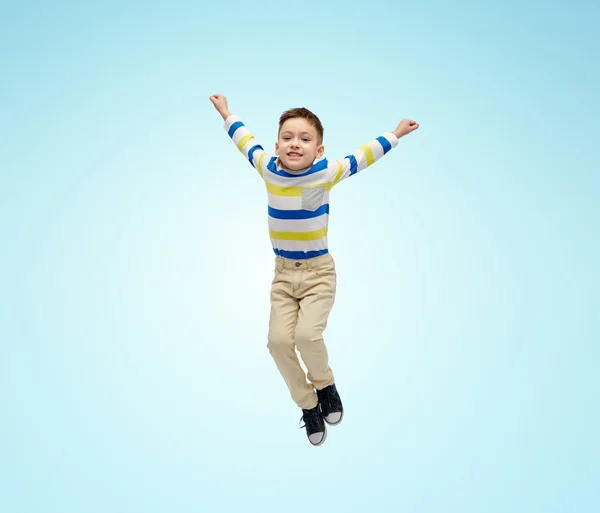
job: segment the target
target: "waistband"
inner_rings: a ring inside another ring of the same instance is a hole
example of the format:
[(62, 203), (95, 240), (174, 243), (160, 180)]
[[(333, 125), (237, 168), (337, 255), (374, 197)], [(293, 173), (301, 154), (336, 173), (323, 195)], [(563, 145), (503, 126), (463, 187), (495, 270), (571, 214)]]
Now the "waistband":
[(275, 256), (275, 265), (280, 268), (285, 269), (299, 270), (302, 269), (314, 269), (322, 267), (325, 265), (334, 263), (334, 259), (330, 253), (326, 253), (312, 258), (297, 260), (287, 258), (279, 256)]

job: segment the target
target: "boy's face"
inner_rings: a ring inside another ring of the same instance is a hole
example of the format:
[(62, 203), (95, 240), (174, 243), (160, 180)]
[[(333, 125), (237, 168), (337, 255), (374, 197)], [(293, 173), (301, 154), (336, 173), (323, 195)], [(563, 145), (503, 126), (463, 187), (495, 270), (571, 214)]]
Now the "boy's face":
[(316, 128), (307, 120), (303, 118), (290, 118), (285, 121), (281, 127), (278, 137), (278, 141), (275, 146), (275, 154), (280, 158), (281, 162), (285, 168), (296, 171), (311, 167), (315, 159), (321, 157), (324, 152), (324, 147), (318, 140), (318, 136)]

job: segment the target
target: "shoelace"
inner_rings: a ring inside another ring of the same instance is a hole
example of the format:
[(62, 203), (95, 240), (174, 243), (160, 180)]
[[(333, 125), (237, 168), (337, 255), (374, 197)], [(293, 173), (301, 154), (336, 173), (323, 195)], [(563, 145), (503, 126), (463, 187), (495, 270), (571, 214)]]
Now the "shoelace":
[(309, 434), (311, 434), (318, 431), (319, 421), (318, 423), (320, 414), (318, 407), (311, 410), (307, 410), (301, 417), (299, 422), (304, 421), (304, 424), (299, 427), (299, 429), (303, 428), (308, 427)]
[(328, 412), (340, 411), (341, 403), (338, 398), (337, 394), (334, 394), (332, 389), (328, 388), (319, 391), (319, 397), (320, 401), (324, 411)]

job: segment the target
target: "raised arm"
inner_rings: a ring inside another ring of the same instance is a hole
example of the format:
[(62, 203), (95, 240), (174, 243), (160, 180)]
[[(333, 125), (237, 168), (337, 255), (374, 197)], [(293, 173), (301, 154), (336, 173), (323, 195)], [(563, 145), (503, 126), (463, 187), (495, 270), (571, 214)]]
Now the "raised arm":
[(350, 155), (347, 156), (342, 160), (335, 161), (333, 185), (346, 178), (355, 174), (373, 164), (398, 144), (398, 139), (419, 128), (419, 124), (412, 120), (403, 119), (398, 125), (394, 131), (385, 133), (359, 148)]
[(248, 160), (252, 166), (256, 168), (262, 177), (265, 168), (270, 158), (264, 150), (262, 146), (257, 143), (254, 137), (246, 127), (239, 117), (231, 114), (225, 96), (217, 94), (210, 97), (210, 100), (225, 122), (225, 129), (232, 140), (239, 150)]

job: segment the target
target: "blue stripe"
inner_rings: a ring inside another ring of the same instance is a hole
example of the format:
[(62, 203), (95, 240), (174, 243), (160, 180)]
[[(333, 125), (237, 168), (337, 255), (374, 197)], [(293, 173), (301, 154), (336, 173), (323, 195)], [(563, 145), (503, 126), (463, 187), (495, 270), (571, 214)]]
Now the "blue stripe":
[(328, 249), (313, 251), (306, 252), (300, 251), (290, 251), (282, 250), (274, 248), (275, 255), (294, 260), (303, 260), (323, 255), (328, 253)]
[(326, 158), (318, 162), (305, 172), (300, 174), (294, 174), (287, 172), (284, 170), (278, 170), (276, 166), (276, 159), (272, 159), (269, 163), (267, 167), (269, 171), (280, 176), (290, 178), (294, 178), (303, 177), (323, 170), (328, 167), (328, 162)]
[(384, 155), (392, 148), (391, 144), (385, 137), (381, 136), (380, 135), (377, 139), (383, 148), (384, 154)]
[(349, 159), (350, 163), (350, 176), (351, 176), (357, 172), (357, 169), (358, 165), (355, 157), (353, 156), (355, 155), (350, 155), (345, 158)]
[(228, 134), (232, 139), (234, 134), (237, 129), (243, 126), (246, 126), (240, 121), (236, 121), (238, 122), (233, 123), (230, 128), (228, 132)]
[(258, 149), (259, 149), (263, 151), (265, 150), (259, 145), (255, 145), (249, 150), (248, 155), (248, 159), (250, 163), (254, 168), (255, 166), (253, 160), (253, 153)]
[(270, 205), (268, 208), (268, 213), (270, 217), (277, 219), (309, 219), (318, 217), (324, 214), (329, 214), (329, 204), (324, 204), (319, 208), (315, 211), (301, 210), (281, 210), (273, 208)]
[(271, 157), (266, 167), (267, 167), (268, 170), (271, 170), (275, 165), (275, 163), (277, 159), (277, 157)]

